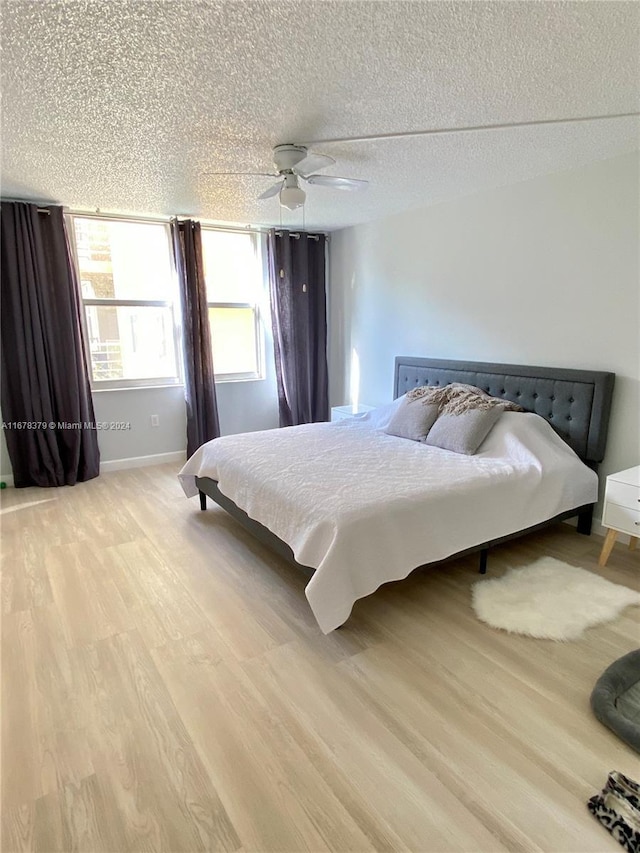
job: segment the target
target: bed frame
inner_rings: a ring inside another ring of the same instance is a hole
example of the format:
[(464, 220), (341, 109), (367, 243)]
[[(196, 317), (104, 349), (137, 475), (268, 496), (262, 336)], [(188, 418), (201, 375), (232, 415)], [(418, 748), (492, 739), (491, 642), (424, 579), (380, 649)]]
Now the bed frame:
[[(609, 372), (410, 357), (396, 357), (395, 364), (394, 399), (421, 385), (446, 385), (456, 381), (473, 385), (496, 397), (517, 403), (526, 410), (542, 416), (587, 465), (595, 470), (604, 457), (615, 375)], [(201, 509), (205, 511), (207, 496), (220, 505), (253, 535), (285, 558), (298, 565), (290, 547), (265, 527), (251, 518), (232, 501), (221, 493), (216, 482), (209, 478), (196, 478)], [(594, 503), (572, 509), (542, 523), (503, 537), (482, 543), (446, 558), (454, 559), (470, 553), (480, 552), (480, 573), (486, 573), (488, 548), (576, 515), (578, 533), (590, 535)]]

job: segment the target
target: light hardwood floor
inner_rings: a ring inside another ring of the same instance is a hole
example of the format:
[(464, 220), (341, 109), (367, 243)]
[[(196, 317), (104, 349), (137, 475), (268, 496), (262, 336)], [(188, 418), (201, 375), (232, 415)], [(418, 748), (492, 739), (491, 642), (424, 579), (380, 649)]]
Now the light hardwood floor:
[[(470, 607), (470, 586), (478, 580), (475, 557), (420, 571), (358, 603), (346, 627), (325, 637), (320, 633), (304, 597), (305, 575), (254, 541), (217, 506), (201, 514), (196, 501), (184, 498), (171, 465), (106, 474), (74, 488), (2, 492), (2, 850), (77, 851), (407, 851), (620, 851), (584, 806), (614, 768), (640, 778), (638, 757), (592, 718), (588, 696), (597, 677), (615, 658), (639, 645), (638, 607), (573, 643), (553, 643), (500, 633), (477, 621)], [(583, 537), (564, 524), (493, 551), (488, 565), (491, 577), (546, 553), (637, 589), (640, 584), (640, 556), (617, 544), (605, 570), (596, 567), (602, 539)]]

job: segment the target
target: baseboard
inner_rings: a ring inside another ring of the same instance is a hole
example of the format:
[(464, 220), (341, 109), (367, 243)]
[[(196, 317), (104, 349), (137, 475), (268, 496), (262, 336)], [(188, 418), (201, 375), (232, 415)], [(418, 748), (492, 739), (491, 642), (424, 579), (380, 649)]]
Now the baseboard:
[[(137, 457), (132, 457), (114, 460), (100, 461), (100, 472), (103, 473), (133, 468), (144, 467), (168, 463), (184, 463), (186, 460), (186, 451), (174, 451), (170, 452)], [(7, 487), (14, 487), (14, 478), (12, 474), (0, 475), (0, 481), (5, 483)]]
[(124, 458), (115, 460), (101, 461), (100, 466), (101, 473), (105, 473), (120, 470), (157, 465), (174, 462), (183, 464), (186, 460), (186, 451), (174, 451), (169, 452), (144, 456)]

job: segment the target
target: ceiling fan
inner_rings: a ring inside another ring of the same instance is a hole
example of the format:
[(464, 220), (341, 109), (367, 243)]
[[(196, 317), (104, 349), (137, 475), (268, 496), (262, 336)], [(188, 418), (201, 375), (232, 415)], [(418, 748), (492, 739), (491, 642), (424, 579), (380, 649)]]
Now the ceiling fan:
[(212, 175), (247, 175), (279, 178), (277, 182), (260, 195), (257, 199), (262, 200), (278, 195), (281, 206), (294, 210), (302, 206), (306, 198), (306, 194), (299, 184), (300, 180), (312, 185), (324, 186), (347, 191), (364, 189), (369, 183), (364, 180), (316, 174), (316, 172), (335, 163), (335, 159), (327, 155), (309, 151), (305, 145), (283, 144), (273, 148), (273, 161), (277, 171), (272, 173), (220, 172), (206, 173)]

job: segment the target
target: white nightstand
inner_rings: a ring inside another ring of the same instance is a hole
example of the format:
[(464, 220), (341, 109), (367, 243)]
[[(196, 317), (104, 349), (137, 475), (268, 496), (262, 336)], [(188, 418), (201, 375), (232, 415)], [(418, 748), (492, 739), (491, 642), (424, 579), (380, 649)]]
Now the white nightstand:
[(640, 534), (640, 465), (627, 470), (609, 475), (606, 480), (606, 487), (604, 503), (603, 519), (602, 523), (608, 530), (602, 549), (599, 561), (601, 567), (605, 566), (615, 543), (618, 531), (630, 535), (629, 549), (634, 550), (637, 544), (637, 539)]
[(358, 406), (356, 407), (349, 405), (334, 407), (331, 410), (331, 421), (334, 422), (355, 416), (373, 410), (374, 407), (362, 404), (358, 404)]

